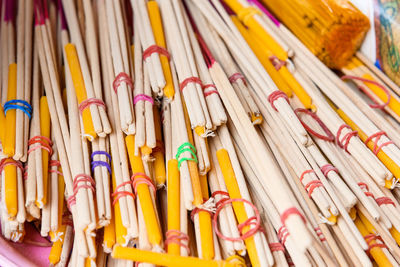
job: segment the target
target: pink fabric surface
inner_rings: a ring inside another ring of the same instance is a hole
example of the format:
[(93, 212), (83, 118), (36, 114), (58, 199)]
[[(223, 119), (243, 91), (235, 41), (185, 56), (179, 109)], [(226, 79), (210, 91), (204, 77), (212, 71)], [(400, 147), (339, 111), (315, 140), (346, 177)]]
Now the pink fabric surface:
[[(5, 246), (3, 242), (0, 242), (0, 253), (7, 258), (12, 261), (19, 266), (49, 266), (50, 264), (48, 258), (51, 248), (52, 247), (44, 247), (32, 245), (33, 244), (16, 243), (9, 241), (7, 241), (10, 246), (15, 249), (13, 253), (11, 250), (7, 251), (3, 251)], [(44, 238), (40, 234), (30, 223), (26, 223), (25, 226), (26, 234), (24, 239), (35, 242), (44, 243), (50, 243)], [(5, 255), (3, 254), (8, 253)]]

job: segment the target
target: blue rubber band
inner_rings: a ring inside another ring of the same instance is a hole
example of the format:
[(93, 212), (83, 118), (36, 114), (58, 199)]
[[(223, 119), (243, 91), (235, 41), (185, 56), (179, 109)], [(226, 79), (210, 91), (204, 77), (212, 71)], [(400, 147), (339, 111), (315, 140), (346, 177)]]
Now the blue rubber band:
[(94, 160), (94, 156), (97, 155), (105, 155), (109, 160), (110, 162), (111, 160), (111, 155), (108, 153), (104, 151), (94, 151), (93, 153), (92, 151), (91, 157), (92, 161)]
[(8, 110), (17, 109), (22, 111), (27, 115), (30, 120), (31, 118), (32, 111), (32, 107), (27, 101), (15, 99), (6, 102), (3, 107), (4, 109), (4, 113), (6, 114)]

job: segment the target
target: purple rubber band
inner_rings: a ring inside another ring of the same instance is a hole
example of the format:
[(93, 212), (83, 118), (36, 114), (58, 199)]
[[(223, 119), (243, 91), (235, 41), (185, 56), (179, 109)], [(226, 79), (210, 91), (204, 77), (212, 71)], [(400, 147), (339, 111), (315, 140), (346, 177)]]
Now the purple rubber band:
[(154, 102), (154, 101), (152, 97), (144, 94), (139, 94), (134, 97), (133, 102), (135, 105), (138, 102), (144, 100), (142, 101), (147, 101), (151, 103), (153, 106)]
[(257, 0), (247, 0), (248, 2), (253, 4), (259, 8), (266, 16), (268, 16), (271, 21), (278, 27), (280, 26), (280, 23), (277, 18), (276, 18)]
[(5, 8), (4, 21), (7, 22), (12, 22), (14, 20), (15, 12), (15, 2), (17, 1), (11, 0), (5, 0), (4, 2)]
[(95, 168), (100, 166), (101, 167), (106, 167), (109, 173), (111, 174), (111, 168), (108, 162), (102, 161), (92, 161), (91, 163), (92, 167), (92, 171), (94, 171)]
[(92, 151), (91, 157), (92, 161), (94, 160), (94, 156), (99, 155), (105, 155), (109, 160), (110, 162), (112, 158), (111, 159), (111, 155), (104, 151), (94, 151), (93, 153)]

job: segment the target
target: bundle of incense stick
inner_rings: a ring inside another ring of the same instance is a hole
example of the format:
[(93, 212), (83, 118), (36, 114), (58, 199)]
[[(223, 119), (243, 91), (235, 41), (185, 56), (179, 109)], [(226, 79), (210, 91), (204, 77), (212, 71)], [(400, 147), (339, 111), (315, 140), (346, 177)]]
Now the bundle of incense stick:
[[(31, 223), (40, 234), (51, 241), (49, 263), (58, 266), (290, 266), (398, 266), (400, 262), (400, 220), (398, 180), (400, 176), (399, 89), (359, 53), (337, 73), (332, 72), (291, 32), (281, 24), (257, 0), (216, 0), (48, 1), (6, 0), (0, 2), (1, 24), (1, 67), (1, 104), (0, 117), (1, 231), (6, 240), (47, 247), (48, 243), (32, 243), (24, 228), (24, 223)], [(19, 254), (5, 255), (0, 255), (12, 260)]]
[[(340, 68), (344, 66), (355, 52), (360, 46), (369, 28), (369, 22), (367, 17), (352, 5), (351, 1), (320, 0), (292, 1), (276, 1), (263, 0), (262, 2), (268, 7), (270, 11), (278, 17), (316, 56), (331, 68)], [(248, 13), (236, 13), (247, 21), (245, 23), (251, 23), (251, 19), (247, 22)], [(260, 21), (256, 14), (254, 19)]]

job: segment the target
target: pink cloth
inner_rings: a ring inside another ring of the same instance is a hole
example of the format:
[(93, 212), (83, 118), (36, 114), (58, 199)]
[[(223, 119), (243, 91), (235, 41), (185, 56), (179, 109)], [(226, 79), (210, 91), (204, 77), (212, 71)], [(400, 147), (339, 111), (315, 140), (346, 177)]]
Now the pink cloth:
[[(50, 264), (48, 258), (51, 248), (52, 247), (44, 247), (21, 243), (16, 243), (6, 240), (2, 237), (0, 237), (0, 261), (4, 264), (7, 260), (10, 261), (17, 266), (22, 266), (26, 267), (35, 266), (49, 266)], [(25, 226), (26, 234), (24, 239), (35, 242), (44, 243), (48, 243), (50, 242), (43, 238), (40, 234), (30, 223), (26, 223)], [(4, 266), (13, 266), (11, 263)]]

